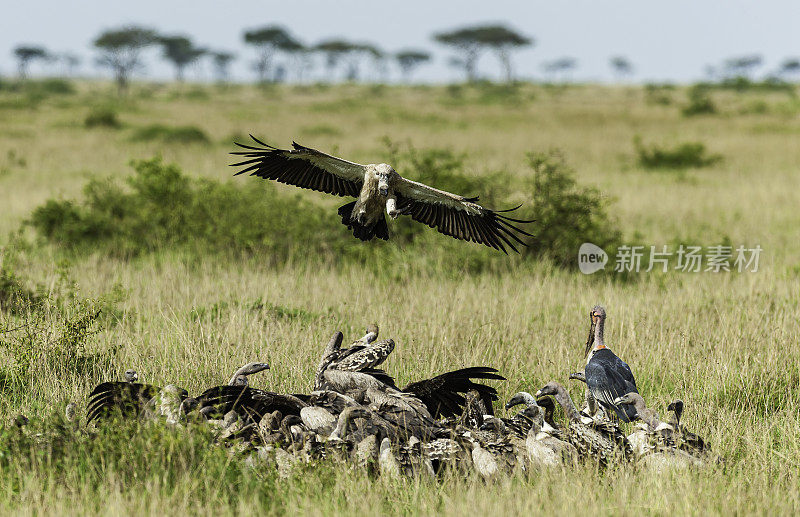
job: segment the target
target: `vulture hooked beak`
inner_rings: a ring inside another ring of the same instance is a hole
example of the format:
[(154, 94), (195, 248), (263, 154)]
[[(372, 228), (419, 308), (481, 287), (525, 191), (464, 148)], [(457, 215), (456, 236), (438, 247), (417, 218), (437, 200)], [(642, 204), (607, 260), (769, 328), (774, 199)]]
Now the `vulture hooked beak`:
[(384, 187), (383, 186), (379, 187), (379, 192), (381, 196), (387, 197), (388, 195), (388, 187)]
[(585, 352), (584, 357), (587, 357), (591, 350), (593, 346), (595, 339), (596, 317), (595, 319), (594, 314), (592, 314), (592, 320), (585, 348)]

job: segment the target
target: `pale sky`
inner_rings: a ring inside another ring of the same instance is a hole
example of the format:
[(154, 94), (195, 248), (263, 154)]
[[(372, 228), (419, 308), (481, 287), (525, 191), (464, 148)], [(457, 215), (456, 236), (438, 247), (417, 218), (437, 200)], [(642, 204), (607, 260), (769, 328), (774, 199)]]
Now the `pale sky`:
[[(730, 56), (760, 54), (766, 59), (761, 74), (773, 70), (785, 57), (800, 56), (800, 2), (793, 0), (672, 0), (668, 1), (628, 0), (516, 1), (500, 0), (418, 1), (297, 0), (280, 2), (245, 0), (226, 2), (218, 0), (103, 0), (29, 0), (4, 2), (0, 24), (0, 76), (17, 74), (12, 49), (19, 43), (39, 44), (54, 52), (70, 51), (84, 58), (79, 74), (93, 76), (105, 73), (93, 65), (96, 54), (90, 43), (102, 30), (126, 24), (144, 25), (165, 33), (188, 34), (198, 45), (233, 51), (239, 56), (230, 69), (235, 79), (248, 80), (254, 77), (250, 67), (255, 53), (242, 43), (242, 30), (275, 23), (283, 25), (307, 45), (331, 37), (372, 42), (388, 52), (411, 46), (433, 52), (434, 62), (417, 70), (417, 80), (440, 82), (460, 78), (460, 74), (446, 64), (450, 51), (431, 40), (432, 32), (486, 22), (501, 22), (537, 40), (534, 46), (516, 53), (513, 58), (517, 77), (543, 78), (542, 62), (564, 57), (576, 58), (579, 66), (572, 75), (574, 80), (605, 81), (613, 77), (607, 62), (612, 55), (624, 55), (635, 65), (634, 81), (685, 81), (703, 78), (706, 66), (718, 64)], [(171, 78), (173, 70), (152, 51), (148, 53), (144, 78)], [(483, 76), (500, 77), (499, 65), (492, 55), (485, 55), (478, 66)], [(189, 79), (210, 77), (210, 68), (204, 65), (187, 73)], [(38, 64), (30, 69), (35, 76), (46, 69)]]

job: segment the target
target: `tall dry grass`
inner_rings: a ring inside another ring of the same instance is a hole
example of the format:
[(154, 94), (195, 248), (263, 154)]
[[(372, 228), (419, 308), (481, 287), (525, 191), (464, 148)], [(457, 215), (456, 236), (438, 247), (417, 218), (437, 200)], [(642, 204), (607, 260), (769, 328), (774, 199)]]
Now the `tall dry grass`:
[[(656, 476), (630, 467), (598, 472), (569, 470), (538, 473), (488, 486), (475, 479), (450, 479), (438, 484), (377, 482), (357, 473), (325, 470), (303, 472), (288, 481), (240, 470), (224, 454), (198, 453), (197, 462), (172, 460), (150, 451), (155, 467), (135, 458), (137, 477), (110, 461), (118, 449), (99, 451), (78, 435), (56, 470), (48, 459), (0, 456), (0, 509), (17, 513), (191, 513), (426, 514), (552, 513), (681, 514), (792, 514), (800, 508), (796, 489), (800, 464), (798, 280), (800, 276), (797, 205), (798, 126), (791, 98), (779, 93), (758, 93), (768, 110), (744, 115), (739, 107), (757, 94), (714, 93), (720, 115), (684, 118), (678, 105), (649, 105), (643, 89), (582, 86), (559, 91), (526, 85), (511, 96), (493, 97), (467, 90), (456, 96), (446, 88), (276, 88), (267, 92), (245, 86), (193, 96), (169, 87), (140, 86), (141, 93), (121, 102), (107, 96), (105, 85), (84, 83), (69, 97), (42, 100), (36, 109), (0, 108), (0, 234), (7, 235), (48, 197), (77, 197), (87, 175), (128, 175), (128, 161), (160, 154), (195, 176), (226, 179), (232, 138), (252, 132), (278, 145), (293, 140), (363, 162), (385, 157), (384, 135), (422, 147), (446, 147), (469, 155), (465, 174), (481, 175), (500, 169), (523, 175), (526, 151), (559, 147), (584, 184), (592, 184), (616, 198), (613, 210), (628, 241), (650, 244), (760, 244), (764, 249), (758, 274), (647, 274), (633, 282), (599, 280), (542, 263), (500, 275), (441, 275), (435, 267), (425, 274), (388, 275), (369, 265), (326, 269), (295, 262), (272, 268), (254, 260), (193, 259), (166, 251), (127, 262), (99, 254), (71, 258), (65, 267), (84, 298), (101, 297), (118, 284), (127, 294), (116, 304), (122, 319), (95, 336), (89, 348), (96, 351), (118, 348), (115, 367), (98, 375), (61, 378), (42, 370), (30, 390), (0, 404), (4, 413), (49, 418), (71, 400), (82, 404), (93, 385), (135, 367), (146, 382), (178, 384), (193, 392), (226, 380), (239, 364), (266, 359), (273, 367), (253, 380), (256, 386), (289, 391), (307, 390), (320, 349), (335, 329), (353, 337), (374, 320), (398, 345), (386, 368), (402, 382), (465, 366), (483, 364), (498, 367), (509, 380), (497, 385), (503, 400), (520, 389), (532, 391), (581, 367), (588, 309), (599, 302), (608, 308), (608, 344), (632, 366), (645, 399), (660, 412), (675, 397), (686, 401), (686, 424), (704, 436), (724, 462), (704, 469)], [(701, 141), (724, 161), (679, 175), (649, 173), (637, 167), (632, 140), (637, 133), (651, 142)], [(58, 283), (60, 251), (37, 243), (30, 229), (24, 231), (31, 247), (20, 252), (16, 267), (27, 279), (52, 287)], [(136, 128), (166, 121), (172, 126), (197, 126), (212, 143), (179, 145), (130, 139)], [(83, 119), (98, 104), (112, 104), (123, 126), (119, 129), (84, 128)], [(160, 437), (158, 444), (191, 441), (192, 437)], [(570, 386), (576, 398), (582, 387)]]

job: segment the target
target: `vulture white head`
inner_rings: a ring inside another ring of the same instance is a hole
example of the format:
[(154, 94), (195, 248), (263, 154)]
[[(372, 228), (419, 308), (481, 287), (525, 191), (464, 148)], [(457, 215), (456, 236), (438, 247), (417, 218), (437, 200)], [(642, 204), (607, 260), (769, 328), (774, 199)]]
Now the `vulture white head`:
[(372, 176), (373, 179), (377, 181), (377, 189), (379, 194), (384, 197), (388, 197), (390, 192), (390, 186), (394, 175), (398, 173), (389, 165), (384, 163), (380, 164), (375, 164), (368, 166), (371, 169), (366, 173)]

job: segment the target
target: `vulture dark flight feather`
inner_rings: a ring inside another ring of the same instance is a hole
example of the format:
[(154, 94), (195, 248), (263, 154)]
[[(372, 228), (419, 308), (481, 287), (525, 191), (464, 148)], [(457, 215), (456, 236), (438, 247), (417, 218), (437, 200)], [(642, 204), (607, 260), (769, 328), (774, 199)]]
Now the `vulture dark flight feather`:
[(213, 415), (223, 415), (232, 410), (244, 417), (257, 423), (266, 415), (275, 411), (280, 411), (283, 416), (300, 414), (300, 410), (307, 405), (301, 398), (306, 398), (302, 395), (281, 394), (265, 390), (251, 388), (247, 386), (232, 386), (228, 385), (210, 388), (197, 397), (200, 409), (213, 407)]
[(352, 230), (355, 237), (367, 241), (375, 237), (388, 240), (389, 236), (384, 210), (393, 219), (400, 215), (407, 215), (416, 221), (427, 225), (446, 235), (462, 240), (479, 243), (507, 253), (507, 247), (518, 253), (516, 245), (526, 245), (521, 236), (533, 236), (514, 224), (534, 222), (529, 220), (514, 219), (502, 214), (518, 209), (494, 211), (477, 204), (478, 197), (468, 198), (401, 177), (389, 164), (358, 164), (294, 143), (291, 150), (278, 149), (251, 136), (258, 146), (235, 143), (245, 150), (231, 153), (246, 158), (232, 166), (244, 168), (235, 175), (247, 173), (266, 179), (339, 196), (357, 197), (356, 201), (343, 205), (338, 211), (343, 223)]
[(112, 417), (115, 413), (123, 418), (134, 418), (140, 415), (149, 401), (159, 393), (160, 387), (140, 383), (111, 381), (102, 383), (95, 387), (89, 396), (87, 424), (99, 419)]

